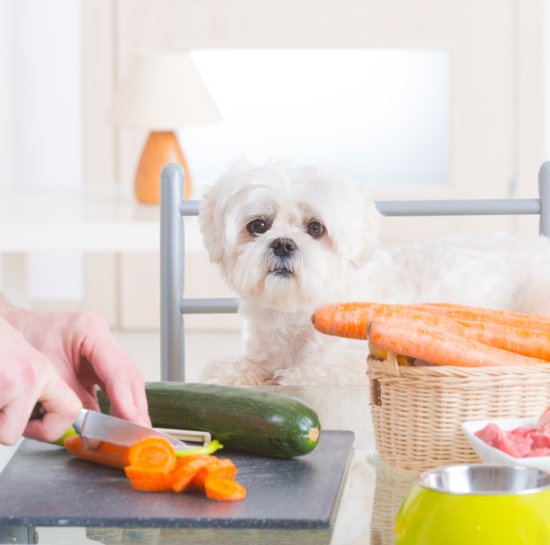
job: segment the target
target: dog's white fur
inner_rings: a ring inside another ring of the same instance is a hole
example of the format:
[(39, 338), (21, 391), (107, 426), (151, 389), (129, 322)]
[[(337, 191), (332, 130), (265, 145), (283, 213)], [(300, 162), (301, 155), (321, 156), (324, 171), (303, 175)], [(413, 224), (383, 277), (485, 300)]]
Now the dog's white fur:
[[(366, 384), (367, 342), (338, 339), (318, 333), (312, 326), (311, 315), (316, 308), (326, 303), (342, 301), (370, 301), (394, 303), (441, 301), (530, 312), (550, 313), (550, 241), (544, 237), (495, 234), (449, 236), (417, 244), (384, 248), (379, 245), (380, 216), (365, 190), (346, 175), (326, 168), (290, 166), (282, 163), (256, 167), (243, 161), (235, 165), (206, 192), (199, 217), (204, 242), (212, 262), (217, 264), (226, 282), (240, 298), (240, 312), (248, 324), (245, 354), (230, 362), (221, 362), (210, 369), (205, 381), (230, 384)], [(277, 239), (290, 240), (295, 249), (287, 256), (278, 257), (271, 246)], [(322, 224), (326, 230), (319, 239), (307, 233), (313, 221)], [(256, 225), (255, 235), (246, 226), (258, 219), (265, 223)]]

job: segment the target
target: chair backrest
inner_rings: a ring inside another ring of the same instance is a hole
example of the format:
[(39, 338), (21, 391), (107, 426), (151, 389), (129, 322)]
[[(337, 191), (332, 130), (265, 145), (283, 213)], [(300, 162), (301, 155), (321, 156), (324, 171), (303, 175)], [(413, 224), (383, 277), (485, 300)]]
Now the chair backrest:
[[(185, 249), (184, 216), (197, 216), (199, 212), (199, 202), (182, 200), (184, 181), (183, 170), (178, 164), (170, 163), (164, 167), (161, 176), (161, 240), (160, 249), (161, 273), (161, 380), (178, 381), (185, 381), (185, 365), (184, 314), (217, 313), (233, 313), (238, 311), (238, 300), (230, 298), (211, 298), (189, 299), (184, 297), (184, 269)], [(539, 197), (530, 199), (441, 200), (411, 201), (377, 201), (376, 206), (384, 216), (442, 216), (465, 215), (539, 215), (539, 231), (541, 235), (550, 236), (550, 161), (542, 164), (538, 174)]]

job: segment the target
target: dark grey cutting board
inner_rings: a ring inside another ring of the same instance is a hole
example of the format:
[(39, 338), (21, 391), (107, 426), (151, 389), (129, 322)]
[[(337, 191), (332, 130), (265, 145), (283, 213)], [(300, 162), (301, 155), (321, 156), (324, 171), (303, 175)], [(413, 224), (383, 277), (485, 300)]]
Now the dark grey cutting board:
[(63, 448), (26, 439), (0, 475), (0, 526), (140, 527), (193, 528), (271, 528), (322, 529), (330, 527), (350, 457), (354, 437), (352, 431), (323, 431), (318, 446), (308, 455), (288, 460), (273, 459), (220, 450), (219, 457), (228, 456), (234, 460), (238, 469), (237, 480), (247, 487), (247, 498), (240, 502), (216, 502), (205, 498), (199, 493), (149, 493), (133, 491), (123, 472), (73, 458)]

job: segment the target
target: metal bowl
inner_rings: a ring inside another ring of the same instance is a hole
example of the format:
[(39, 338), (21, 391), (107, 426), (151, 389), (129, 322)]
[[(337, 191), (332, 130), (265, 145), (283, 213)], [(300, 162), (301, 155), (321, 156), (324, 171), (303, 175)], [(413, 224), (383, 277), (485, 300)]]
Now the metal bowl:
[(441, 467), (426, 471), (419, 476), (417, 483), (427, 489), (450, 494), (490, 495), (531, 494), (550, 489), (550, 474), (538, 469), (534, 468), (497, 464), (464, 464)]
[(396, 518), (396, 545), (550, 545), (550, 474), (539, 469), (519, 466), (484, 464), (471, 464), (439, 467), (422, 473), (407, 495)]

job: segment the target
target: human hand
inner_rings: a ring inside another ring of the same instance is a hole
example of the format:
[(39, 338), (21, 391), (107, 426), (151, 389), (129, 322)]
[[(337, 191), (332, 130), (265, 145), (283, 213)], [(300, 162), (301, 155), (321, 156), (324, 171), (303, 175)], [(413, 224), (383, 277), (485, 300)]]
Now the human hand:
[(144, 380), (137, 369), (114, 338), (106, 321), (94, 313), (40, 312), (9, 308), (3, 310), (1, 314), (14, 328), (18, 330), (31, 345), (49, 360), (61, 378), (77, 395), (85, 408), (99, 410), (95, 389), (98, 385), (109, 399), (111, 414), (146, 426), (152, 425), (148, 414)]
[[(27, 342), (20, 333), (13, 328), (4, 320), (0, 320), (0, 444), (12, 445), (23, 435), (45, 441), (55, 441), (66, 431), (78, 416), (82, 406), (77, 396), (68, 385), (63, 382), (46, 356), (38, 351)], [(32, 411), (38, 401), (45, 411), (43, 418), (29, 421)]]

